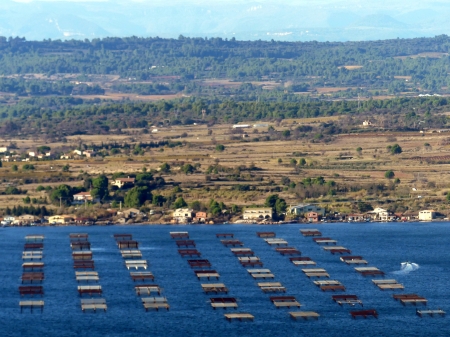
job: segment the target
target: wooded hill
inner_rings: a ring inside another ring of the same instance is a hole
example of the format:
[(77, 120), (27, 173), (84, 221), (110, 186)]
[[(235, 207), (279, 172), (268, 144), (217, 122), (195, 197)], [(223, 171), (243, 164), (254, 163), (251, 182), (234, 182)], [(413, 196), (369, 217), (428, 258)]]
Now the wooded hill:
[(443, 35), (433, 38), (400, 39), (365, 42), (348, 42), (344, 43), (330, 42), (310, 42), (242, 41), (213, 38), (209, 39), (180, 37), (176, 39), (148, 38), (111, 38), (87, 40), (53, 41), (27, 41), (21, 38), (10, 38), (0, 37), (0, 73), (5, 75), (37, 73), (50, 75), (58, 73), (85, 74), (114, 74), (138, 80), (150, 80), (160, 76), (178, 76), (180, 81), (207, 78), (223, 78), (245, 81), (266, 79), (286, 81), (290, 81), (304, 88), (304, 84), (329, 87), (356, 86), (371, 89), (388, 89), (392, 94), (407, 91), (428, 90), (446, 93), (449, 82), (450, 58), (448, 54), (450, 47), (450, 37)]

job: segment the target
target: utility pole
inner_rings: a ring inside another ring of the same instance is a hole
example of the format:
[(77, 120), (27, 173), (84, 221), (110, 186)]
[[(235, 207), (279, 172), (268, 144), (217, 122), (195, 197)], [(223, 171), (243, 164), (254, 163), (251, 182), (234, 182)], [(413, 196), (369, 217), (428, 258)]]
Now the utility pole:
[(121, 211), (122, 207), (122, 201), (120, 201), (120, 208), (119, 208)]
[(58, 198), (60, 199), (60, 208), (62, 208), (62, 197)]

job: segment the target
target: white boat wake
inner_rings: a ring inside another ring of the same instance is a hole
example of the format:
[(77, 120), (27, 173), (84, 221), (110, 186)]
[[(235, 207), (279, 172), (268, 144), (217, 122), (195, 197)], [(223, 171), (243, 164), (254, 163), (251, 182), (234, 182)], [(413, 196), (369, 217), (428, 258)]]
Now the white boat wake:
[(416, 263), (408, 262), (402, 262), (401, 265), (401, 269), (398, 271), (392, 272), (395, 274), (404, 274), (402, 275), (408, 274), (413, 271), (415, 271), (421, 267)]

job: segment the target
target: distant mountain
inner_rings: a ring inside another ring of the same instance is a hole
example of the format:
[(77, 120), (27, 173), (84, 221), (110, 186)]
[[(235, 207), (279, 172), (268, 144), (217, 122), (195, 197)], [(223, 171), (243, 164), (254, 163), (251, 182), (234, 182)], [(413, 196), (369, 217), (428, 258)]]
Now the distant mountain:
[(112, 36), (145, 36), (176, 37), (180, 35), (208, 37), (219, 36), (224, 38), (276, 40), (307, 40), (332, 41), (382, 39), (402, 37), (431, 36), (450, 33), (450, 3), (426, 0), (369, 1), (365, 0), (317, 0), (313, 1), (297, 0), (262, 0), (256, 1), (222, 0), (208, 1), (204, 0), (166, 1), (155, 0), (63, 1), (43, 1), (35, 0), (29, 3), (22, 3), (11, 0), (1, 0), (0, 5), (0, 36), (23, 36), (29, 39), (79, 39)]

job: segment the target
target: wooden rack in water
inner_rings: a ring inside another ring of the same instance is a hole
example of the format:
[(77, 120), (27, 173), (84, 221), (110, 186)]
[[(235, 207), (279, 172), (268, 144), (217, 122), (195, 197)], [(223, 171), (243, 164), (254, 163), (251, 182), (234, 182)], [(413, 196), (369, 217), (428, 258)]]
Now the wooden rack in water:
[(42, 283), (44, 280), (44, 273), (42, 272), (24, 272), (21, 277), (21, 282), (24, 283), (31, 283), (35, 282)]
[(211, 267), (211, 263), (206, 259), (198, 259), (194, 260), (188, 260), (188, 263), (191, 268), (207, 268)]
[(339, 304), (341, 306), (345, 305), (345, 304), (353, 306), (357, 304), (363, 306), (363, 304), (361, 300), (355, 295), (350, 295), (346, 294), (344, 295), (334, 295), (332, 296), (332, 300)]
[(146, 311), (150, 310), (148, 309), (153, 309), (157, 311), (160, 309), (164, 309), (169, 310), (170, 307), (168, 303), (167, 298), (163, 297), (147, 297), (145, 298), (141, 298), (142, 303)]
[(106, 300), (102, 298), (98, 298), (94, 299), (81, 299), (81, 308), (83, 312), (83, 313), (88, 310), (92, 310), (95, 312), (98, 310), (103, 310), (105, 313), (107, 309)]
[(265, 293), (274, 293), (281, 292), (285, 293), (286, 292), (286, 288), (279, 282), (259, 282), (261, 283), (257, 283), (258, 287)]
[(102, 293), (102, 287), (99, 285), (92, 286), (84, 285), (82, 286), (78, 286), (78, 292), (80, 296), (87, 294), (88, 295), (92, 297), (94, 295), (101, 295)]
[(263, 240), (268, 244), (272, 246), (286, 245), (287, 247), (288, 243), (286, 240), (279, 238), (268, 238)]
[(254, 254), (254, 252), (249, 248), (230, 248), (231, 252), (236, 256), (253, 256)]
[(263, 238), (272, 238), (276, 237), (276, 233), (274, 232), (258, 232), (256, 233), (258, 237)]
[(98, 282), (99, 280), (98, 272), (92, 271), (77, 271), (76, 273), (75, 271), (76, 280), (78, 283), (81, 282)]
[(369, 310), (351, 311), (350, 312), (350, 316), (351, 314), (352, 318), (363, 317), (365, 318), (372, 317), (378, 318), (378, 314), (376, 310), (374, 309), (369, 309)]
[(322, 238), (313, 238), (313, 241), (320, 245), (321, 244), (329, 245), (330, 244), (336, 245), (337, 244), (337, 240), (334, 240), (330, 238), (320, 237)]
[(95, 269), (95, 265), (93, 260), (77, 260), (73, 262), (73, 267), (75, 270), (82, 269), (80, 270), (85, 270), (89, 269), (93, 270)]
[(217, 271), (213, 270), (203, 270), (197, 271), (198, 270), (194, 271), (196, 275), (199, 280), (202, 278), (207, 278), (208, 280), (212, 278), (219, 279), (220, 277), (220, 275)]
[(341, 261), (346, 263), (347, 264), (367, 264), (368, 262), (361, 257), (363, 256), (341, 256), (340, 259)]
[(121, 254), (124, 259), (140, 259), (142, 258), (142, 254), (140, 250), (120, 250)]
[(321, 316), (316, 312), (310, 311), (301, 311), (297, 312), (289, 312), (289, 313), (291, 317), (292, 318), (296, 320), (299, 319), (308, 320), (312, 319), (319, 320), (317, 319)]
[(130, 234), (115, 234), (113, 235), (115, 240), (118, 241), (128, 241), (132, 240), (132, 235)]
[(297, 266), (310, 265), (316, 265), (316, 261), (315, 263), (310, 257), (292, 257), (288, 259), (293, 263), (293, 264)]
[(248, 313), (233, 313), (229, 314), (224, 314), (224, 317), (230, 322), (234, 320), (245, 321), (252, 321), (254, 320), (254, 316)]
[(44, 290), (42, 286), (19, 286), (19, 290), (20, 296), (24, 296), (29, 295), (33, 296), (35, 295), (39, 295), (43, 296), (44, 294)]
[(306, 269), (302, 269), (302, 271), (308, 278), (315, 277), (319, 278), (324, 277), (328, 278), (330, 277), (326, 270), (322, 268), (304, 268)]
[(297, 249), (293, 247), (279, 247), (274, 250), (282, 255), (301, 255), (301, 252)]
[(336, 280), (316, 280), (318, 281), (314, 281), (314, 284), (318, 286), (322, 291), (344, 291), (346, 290), (345, 286), (341, 284), (342, 283)]
[(88, 241), (88, 234), (86, 233), (70, 233), (69, 236), (70, 242), (83, 242)]
[(153, 284), (142, 284), (134, 287), (135, 289), (135, 291), (138, 296), (145, 295), (151, 295), (152, 293), (156, 293), (159, 295), (161, 294), (162, 290), (162, 288), (157, 285)]
[(201, 253), (196, 249), (179, 249), (178, 252), (182, 257), (186, 257), (187, 256), (191, 257), (195, 256), (200, 257), (201, 255)]
[(30, 310), (32, 313), (34, 308), (38, 308), (42, 310), (40, 311), (43, 312), (44, 305), (44, 301), (40, 300), (42, 301), (20, 301), (19, 304), (21, 312), (22, 314), (23, 309), (26, 308), (30, 308)]
[(42, 243), (44, 240), (44, 235), (38, 235), (34, 234), (36, 235), (26, 235), (25, 237), (25, 241), (28, 243)]
[(272, 279), (276, 276), (274, 276), (269, 269), (247, 269), (248, 273), (255, 279)]
[(196, 247), (196, 245), (194, 241), (195, 240), (177, 240), (176, 243), (177, 246), (180, 247)]
[(432, 317), (437, 316), (439, 316), (444, 317), (446, 313), (445, 311), (441, 309), (431, 310), (417, 310), (416, 308), (416, 313), (419, 317), (428, 316)]
[(239, 240), (233, 239), (235, 240), (221, 240), (221, 242), (224, 246), (228, 247), (231, 246), (235, 247), (233, 246), (243, 246), (243, 243)]
[(383, 276), (386, 274), (383, 272), (375, 267), (355, 267), (355, 270), (363, 276)]
[(28, 243), (24, 244), (24, 251), (32, 251), (43, 250), (44, 246), (44, 244), (42, 243)]
[(125, 263), (125, 265), (128, 270), (132, 268), (133, 268), (137, 270), (141, 268), (146, 269), (147, 269), (148, 265), (147, 260), (126, 260)]
[(423, 297), (416, 294), (394, 294), (393, 297), (394, 299), (399, 301), (404, 305), (410, 304), (415, 305), (420, 304), (427, 305), (427, 299)]
[(300, 233), (304, 236), (306, 237), (311, 236), (322, 236), (322, 234), (319, 230), (315, 229), (300, 229)]
[(43, 262), (26, 262), (22, 264), (23, 271), (24, 270), (42, 270), (44, 267), (45, 266)]
[(172, 239), (189, 239), (189, 235), (188, 232), (170, 232), (170, 235)]
[(234, 234), (232, 233), (219, 233), (215, 235), (217, 236), (215, 237), (220, 238), (228, 238), (226, 237), (234, 238)]
[(74, 250), (90, 250), (91, 248), (90, 242), (86, 241), (77, 241), (75, 242), (71, 242), (71, 249)]
[(72, 252), (72, 256), (73, 260), (92, 260), (93, 256), (93, 255), (92, 251), (74, 251), (76, 252)]
[(376, 286), (382, 290), (393, 290), (404, 289), (404, 288), (403, 284), (398, 283), (395, 279), (385, 279), (383, 280), (372, 280), (372, 281)]
[(237, 308), (238, 306), (237, 301), (235, 298), (231, 297), (222, 297), (220, 298), (210, 298), (210, 303), (214, 310), (217, 308), (224, 308), (222, 309), (231, 308)]
[(139, 248), (139, 244), (138, 241), (130, 240), (120, 240), (122, 241), (117, 241), (117, 244), (120, 250), (125, 249), (135, 248), (135, 249)]
[(25, 260), (41, 260), (43, 257), (43, 252), (41, 251), (24, 251), (22, 254), (22, 259)]
[(240, 264), (245, 267), (252, 266), (263, 266), (263, 264), (259, 257), (253, 256), (249, 257), (238, 257)]
[(294, 296), (272, 296), (268, 299), (278, 308), (283, 307), (289, 307), (287, 308), (294, 307), (300, 307), (301, 305), (295, 298)]
[(154, 275), (150, 272), (130, 272), (130, 275), (133, 281), (133, 282), (140, 281), (150, 280), (154, 280)]
[(211, 284), (201, 284), (203, 290), (206, 294), (211, 293), (217, 293), (215, 294), (222, 293), (228, 293), (228, 288), (222, 283), (213, 283)]
[(332, 253), (332, 254), (336, 254), (351, 253), (351, 250), (348, 249), (342, 246), (324, 246), (326, 247), (321, 247), (325, 250)]

